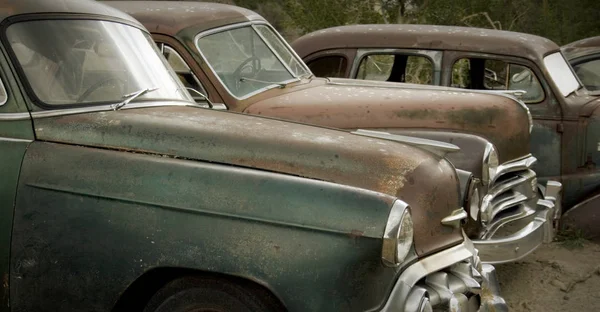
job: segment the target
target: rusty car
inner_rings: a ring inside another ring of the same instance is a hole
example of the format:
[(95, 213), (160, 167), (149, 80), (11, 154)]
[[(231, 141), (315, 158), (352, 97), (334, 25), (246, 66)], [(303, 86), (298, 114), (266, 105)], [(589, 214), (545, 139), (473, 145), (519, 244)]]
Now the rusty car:
[(578, 77), (587, 90), (592, 91), (600, 91), (600, 36), (596, 36), (576, 41), (561, 47), (561, 50), (573, 68)]
[[(465, 230), (479, 250), (483, 261), (493, 263), (514, 261), (527, 255), (545, 241), (551, 241), (554, 234), (553, 223), (557, 209), (553, 197), (539, 198), (536, 175), (531, 169), (536, 160), (529, 152), (530, 116), (527, 107), (510, 96), (472, 91), (453, 90), (439, 87), (435, 90), (413, 87), (399, 88), (394, 84), (377, 84), (338, 79), (316, 78), (280, 35), (264, 18), (252, 11), (225, 4), (172, 1), (108, 1), (104, 3), (126, 12), (145, 25), (179, 77), (199, 101), (209, 100), (213, 108), (286, 119), (342, 129), (366, 136), (381, 138), (396, 138), (400, 135), (437, 140), (457, 145), (462, 149), (446, 156), (457, 168), (470, 172), (472, 176), (463, 191), (463, 204), (469, 215)], [(550, 184), (548, 193), (558, 197), (560, 192), (560, 184)]]
[[(600, 237), (596, 208), (600, 202), (600, 169), (597, 165), (600, 160), (600, 102), (598, 90), (589, 89), (576, 77), (557, 44), (548, 39), (533, 35), (508, 31), (450, 26), (418, 25), (352, 25), (332, 28), (315, 32), (298, 39), (292, 45), (313, 71), (332, 76), (359, 79), (370, 79), (417, 84), (429, 84), (492, 92), (507, 92), (516, 94), (526, 103), (533, 117), (534, 125), (531, 136), (531, 152), (538, 160), (535, 170), (540, 181), (559, 181), (563, 187), (562, 199), (563, 221), (585, 231), (590, 236)], [(327, 59), (331, 60), (330, 66), (341, 64), (340, 70), (327, 72), (325, 64)]]
[(83, 0), (22, 0), (0, 2), (0, 151), (0, 274), (3, 278), (0, 311), (119, 311), (170, 312), (197, 311), (427, 311), (436, 308), (505, 311), (507, 307), (499, 293), (493, 265), (481, 263), (476, 249), (460, 227), (466, 216), (460, 197), (466, 181), (442, 155), (458, 148), (448, 143), (417, 139), (403, 143), (351, 134), (343, 131), (265, 117), (209, 109), (195, 102), (163, 57), (146, 29), (129, 15), (98, 2)]

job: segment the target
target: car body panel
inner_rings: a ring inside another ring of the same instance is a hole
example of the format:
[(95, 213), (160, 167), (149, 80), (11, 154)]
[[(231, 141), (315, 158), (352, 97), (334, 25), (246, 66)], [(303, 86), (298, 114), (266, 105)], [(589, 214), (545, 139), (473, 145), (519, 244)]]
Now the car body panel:
[[(349, 185), (398, 197), (414, 205), (413, 217), (415, 224), (423, 224), (416, 237), (416, 248), (419, 254), (427, 254), (446, 244), (460, 241), (460, 232), (444, 226), (439, 222), (459, 206), (456, 188), (442, 189), (436, 185), (456, 185), (457, 178), (453, 168), (449, 162), (430, 153), (404, 144), (352, 135), (342, 131), (316, 127), (265, 118), (199, 108), (175, 106), (58, 116), (34, 119), (36, 134), (40, 140), (106, 148), (113, 148), (248, 167)], [(410, 198), (419, 194), (428, 194), (437, 191), (437, 196), (428, 201), (420, 201)], [(431, 183), (431, 176), (420, 174), (429, 170), (430, 166), (437, 174), (436, 183)], [(426, 207), (438, 207), (440, 211), (430, 211)], [(427, 185), (435, 189), (428, 190)]]
[[(598, 170), (595, 166), (598, 152), (589, 146), (597, 146), (597, 134), (590, 135), (588, 127), (594, 123), (592, 115), (599, 105), (598, 97), (591, 92), (582, 89), (566, 97), (559, 92), (556, 84), (550, 77), (549, 71), (544, 64), (544, 57), (550, 54), (560, 52), (560, 47), (550, 40), (534, 35), (506, 31), (448, 26), (422, 25), (349, 25), (322, 30), (303, 36), (291, 44), (307, 63), (329, 55), (339, 55), (347, 60), (347, 68), (344, 72), (345, 77), (354, 78), (358, 64), (365, 55), (378, 54), (409, 55), (423, 56), (432, 61), (433, 73), (440, 73), (441, 79), (432, 83), (451, 87), (453, 64), (461, 59), (475, 59), (496, 60), (525, 67), (535, 74), (540, 83), (544, 97), (541, 102), (527, 104), (534, 121), (534, 125), (531, 135), (531, 153), (539, 160), (535, 168), (541, 182), (552, 180), (561, 181), (564, 187), (563, 206), (568, 209), (589, 195), (590, 190), (599, 188)], [(443, 57), (431, 58), (442, 53)]]
[[(69, 311), (73, 310), (108, 311), (131, 281), (150, 269), (164, 267), (182, 267), (243, 277), (267, 286), (293, 310), (348, 309), (355, 304), (365, 309), (381, 304), (393, 283), (393, 269), (382, 266), (380, 260), (383, 223), (377, 221), (387, 218), (392, 197), (336, 184), (268, 172), (146, 154), (35, 141), (28, 149), (23, 165), (16, 202), (13, 241), (11, 292), (12, 311)], [(327, 300), (306, 300), (295, 291), (314, 287), (320, 285), (319, 292), (328, 293)], [(340, 291), (349, 297), (336, 296)], [(344, 207), (344, 213), (339, 214), (339, 207)]]

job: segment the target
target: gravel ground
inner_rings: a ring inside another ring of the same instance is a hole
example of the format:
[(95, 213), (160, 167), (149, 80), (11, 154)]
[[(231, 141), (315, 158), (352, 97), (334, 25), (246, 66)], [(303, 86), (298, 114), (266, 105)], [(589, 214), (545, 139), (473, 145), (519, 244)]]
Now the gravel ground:
[(509, 305), (511, 311), (521, 312), (538, 311), (574, 311), (578, 312), (595, 311), (600, 311), (600, 245), (588, 242), (576, 242), (578, 246), (574, 246), (568, 242), (555, 242), (540, 247), (534, 253), (515, 263), (496, 265), (502, 293)]

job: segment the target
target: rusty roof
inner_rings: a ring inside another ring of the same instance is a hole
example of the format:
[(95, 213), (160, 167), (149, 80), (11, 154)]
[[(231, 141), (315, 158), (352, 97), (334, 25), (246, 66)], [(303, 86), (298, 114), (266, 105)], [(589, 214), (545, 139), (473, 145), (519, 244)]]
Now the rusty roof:
[(403, 48), (449, 50), (472, 51), (495, 54), (517, 55), (534, 58), (541, 58), (548, 53), (560, 50), (559, 46), (550, 40), (545, 38), (529, 34), (489, 29), (452, 26), (401, 24), (375, 24), (371, 25), (356, 25), (340, 26), (321, 30), (305, 35), (293, 42), (292, 46), (301, 57), (305, 57), (312, 53), (322, 50), (345, 48)]
[(208, 29), (236, 23), (258, 20), (264, 20), (264, 18), (252, 11), (243, 8), (224, 4), (187, 1), (106, 1), (105, 3), (129, 14), (145, 25), (150, 32), (161, 33), (170, 35), (174, 35), (186, 28), (193, 27), (199, 32)]
[(562, 52), (568, 60), (573, 60), (588, 55), (600, 53), (600, 36), (593, 37), (587, 38), (570, 43), (561, 47)]
[(142, 27), (137, 21), (130, 16), (120, 11), (95, 1), (85, 0), (4, 0), (0, 2), (0, 22), (4, 22), (7, 18), (19, 15), (36, 14), (41, 14), (45, 13), (52, 14), (89, 14), (99, 16), (104, 16), (110, 18), (116, 18), (121, 19)]

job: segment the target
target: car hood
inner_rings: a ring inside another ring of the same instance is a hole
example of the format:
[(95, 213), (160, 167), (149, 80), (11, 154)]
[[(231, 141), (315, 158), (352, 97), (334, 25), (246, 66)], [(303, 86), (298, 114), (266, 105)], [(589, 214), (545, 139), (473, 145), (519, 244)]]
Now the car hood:
[(310, 81), (287, 87), (290, 91), (276, 94), (274, 90), (271, 96), (263, 96), (245, 109), (246, 113), (293, 119), (302, 122), (346, 129), (387, 129), (400, 128), (433, 129), (464, 132), (485, 137), (497, 147), (501, 162), (517, 159), (529, 154), (529, 122), (527, 108), (509, 96), (451, 88), (343, 79), (327, 79), (315, 78)]
[(441, 225), (440, 221), (459, 206), (459, 188), (455, 170), (449, 162), (429, 152), (401, 143), (355, 135), (346, 132), (274, 119), (186, 106), (160, 106), (162, 107), (124, 109), (116, 111), (91, 112), (34, 119), (36, 136), (39, 140), (154, 154), (171, 157), (212, 162), (265, 170), (332, 182), (366, 189), (399, 197), (412, 206), (416, 235), (415, 245), (419, 254), (425, 254), (448, 244), (463, 240), (458, 230)]

